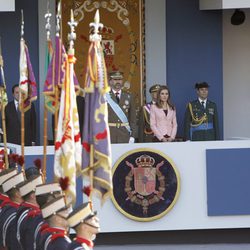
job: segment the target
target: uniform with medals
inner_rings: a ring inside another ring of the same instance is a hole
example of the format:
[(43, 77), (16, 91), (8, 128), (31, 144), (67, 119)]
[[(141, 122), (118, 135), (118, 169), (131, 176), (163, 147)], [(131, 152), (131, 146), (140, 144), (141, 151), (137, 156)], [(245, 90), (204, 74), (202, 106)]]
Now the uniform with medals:
[[(154, 135), (152, 130), (150, 126), (150, 109), (152, 104), (154, 104), (154, 102), (153, 100), (149, 103), (147, 103), (143, 106), (142, 107), (140, 111), (138, 127), (138, 136), (139, 142), (153, 142)], [(160, 85), (158, 84), (154, 84), (156, 85), (151, 86), (149, 90), (150, 93), (153, 99), (153, 95), (156, 94), (160, 87)]]
[[(197, 141), (204, 141), (219, 140), (219, 135), (218, 116), (216, 104), (214, 102), (207, 100), (203, 101), (203, 100), (199, 98), (189, 103), (188, 103), (185, 114), (184, 127), (184, 135), (186, 140)], [(195, 86), (198, 92), (200, 88), (207, 88), (210, 86), (205, 82), (197, 83)]]
[[(120, 90), (116, 92), (112, 89), (107, 95), (108, 109), (108, 121), (110, 132), (111, 139), (111, 143), (128, 143), (131, 137), (135, 138), (136, 134), (136, 112), (134, 99), (132, 94), (124, 92), (120, 88)], [(110, 74), (110, 78), (116, 80), (121, 80), (124, 78), (120, 72), (113, 72)]]

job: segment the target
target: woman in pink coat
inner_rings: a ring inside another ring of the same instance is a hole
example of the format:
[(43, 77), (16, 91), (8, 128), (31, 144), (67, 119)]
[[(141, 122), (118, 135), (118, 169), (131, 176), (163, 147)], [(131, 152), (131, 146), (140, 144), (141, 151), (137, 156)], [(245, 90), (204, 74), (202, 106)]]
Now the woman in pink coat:
[(168, 142), (172, 141), (175, 139), (177, 131), (176, 109), (175, 108), (170, 99), (170, 92), (167, 86), (161, 86), (161, 87), (158, 92), (156, 104), (155, 104), (151, 106), (150, 115), (150, 125), (153, 132), (155, 136), (155, 141)]

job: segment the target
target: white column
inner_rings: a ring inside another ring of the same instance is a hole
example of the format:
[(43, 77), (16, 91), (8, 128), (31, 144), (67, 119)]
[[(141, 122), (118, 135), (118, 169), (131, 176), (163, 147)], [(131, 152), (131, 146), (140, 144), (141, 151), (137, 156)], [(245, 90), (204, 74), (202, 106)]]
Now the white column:
[(146, 50), (146, 77), (147, 93), (147, 97), (149, 97), (148, 89), (155, 83), (166, 84), (167, 74), (166, 42), (166, 0), (159, 0), (155, 1), (149, 0), (145, 0), (145, 30), (146, 36), (145, 40)]

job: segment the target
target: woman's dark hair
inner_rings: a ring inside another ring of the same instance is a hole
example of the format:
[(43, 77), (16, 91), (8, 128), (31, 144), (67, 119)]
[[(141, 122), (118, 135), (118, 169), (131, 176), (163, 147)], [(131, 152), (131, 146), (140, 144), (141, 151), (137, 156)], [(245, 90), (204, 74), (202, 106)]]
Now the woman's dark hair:
[(157, 98), (156, 105), (158, 108), (162, 108), (162, 104), (160, 98), (160, 94), (162, 91), (163, 90), (167, 90), (169, 95), (167, 102), (167, 103), (172, 110), (175, 110), (175, 106), (172, 104), (171, 99), (170, 91), (168, 87), (166, 86), (161, 86), (158, 91), (157, 94)]

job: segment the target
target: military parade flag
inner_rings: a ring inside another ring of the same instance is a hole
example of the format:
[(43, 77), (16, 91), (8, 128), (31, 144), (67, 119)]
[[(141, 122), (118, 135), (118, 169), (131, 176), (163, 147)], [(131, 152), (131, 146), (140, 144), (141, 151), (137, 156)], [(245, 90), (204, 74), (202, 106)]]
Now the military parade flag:
[[(43, 92), (46, 98), (45, 99), (45, 104), (47, 108), (50, 112), (54, 114), (59, 108), (59, 102), (56, 98), (56, 88), (58, 89), (62, 87), (63, 83), (65, 82), (66, 72), (66, 66), (67, 54), (64, 46), (59, 35), (56, 35), (55, 44), (55, 49), (53, 53), (52, 58), (50, 61), (44, 86), (44, 90)], [(77, 91), (79, 88), (79, 84), (74, 72), (74, 84)], [(52, 48), (50, 46), (49, 51), (51, 52)]]
[(19, 68), (20, 74), (19, 87), (20, 95), (22, 95), (23, 105), (19, 105), (19, 108), (21, 111), (22, 107), (24, 112), (30, 109), (31, 105), (31, 102), (37, 99), (37, 87), (36, 82), (33, 71), (29, 55), (28, 47), (26, 46), (25, 41), (22, 37), (21, 39), (20, 44), (20, 55)]
[(82, 144), (83, 148), (82, 167), (82, 173), (87, 176), (89, 176), (90, 170), (93, 171), (93, 191), (97, 191), (103, 202), (111, 193), (112, 188), (111, 171), (111, 155), (110, 138), (107, 117), (107, 103), (105, 99), (105, 96), (108, 91), (107, 73), (102, 48), (99, 41), (92, 41), (88, 53), (88, 60), (85, 81), (85, 106), (83, 132), (83, 140)]
[(47, 72), (52, 58), (53, 52), (53, 47), (51, 39), (49, 39), (48, 41), (47, 39), (46, 47), (45, 62), (45, 73), (47, 76)]
[(76, 102), (76, 95), (74, 85), (74, 72), (73, 65), (75, 61), (74, 56), (63, 54), (64, 55), (62, 59), (65, 63), (65, 80), (62, 84), (61, 89), (60, 106), (59, 111), (58, 128), (55, 145), (55, 149), (54, 172), (57, 179), (63, 179), (67, 178), (69, 182), (69, 187), (66, 191), (67, 201), (69, 203), (75, 203), (76, 197), (76, 169), (80, 169), (81, 165), (81, 157), (82, 151), (80, 134), (79, 125), (79, 121)]

